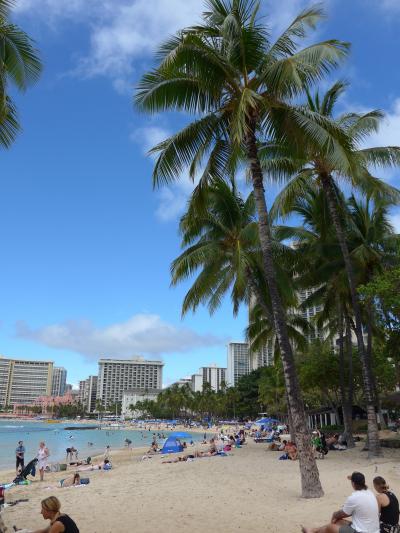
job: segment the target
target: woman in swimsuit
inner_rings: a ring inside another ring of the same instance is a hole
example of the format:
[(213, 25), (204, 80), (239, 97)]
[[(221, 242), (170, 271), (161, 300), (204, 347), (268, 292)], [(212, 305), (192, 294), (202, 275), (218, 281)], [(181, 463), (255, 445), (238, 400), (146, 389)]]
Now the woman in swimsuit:
[(34, 533), (79, 533), (79, 530), (76, 524), (68, 515), (59, 513), (61, 505), (59, 500), (55, 496), (51, 496), (41, 501), (41, 514), (45, 520), (50, 519), (50, 527), (35, 531)]

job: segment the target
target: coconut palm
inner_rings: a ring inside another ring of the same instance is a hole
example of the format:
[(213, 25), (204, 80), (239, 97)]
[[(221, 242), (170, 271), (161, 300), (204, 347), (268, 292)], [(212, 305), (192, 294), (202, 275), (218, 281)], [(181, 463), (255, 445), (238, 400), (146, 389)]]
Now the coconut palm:
[(20, 28), (9, 21), (10, 10), (14, 4), (14, 0), (0, 0), (0, 118), (0, 145), (5, 148), (10, 147), (20, 129), (16, 108), (9, 94), (9, 85), (13, 86), (20, 91), (24, 91), (39, 78), (42, 68), (38, 53), (31, 38)]
[(379, 111), (373, 111), (364, 114), (348, 113), (334, 119), (333, 114), (335, 103), (347, 85), (342, 82), (337, 82), (327, 92), (322, 99), (317, 92), (314, 98), (308, 93), (308, 107), (311, 112), (318, 113), (336, 122), (346, 135), (347, 139), (346, 147), (342, 145), (338, 137), (332, 142), (332, 150), (327, 158), (325, 152), (306, 145), (308, 139), (304, 139), (303, 152), (296, 160), (292, 158), (289, 165), (290, 154), (281, 152), (277, 158), (271, 158), (267, 148), (262, 156), (264, 168), (279, 178), (286, 173), (289, 166), (291, 171), (297, 168), (297, 172), (275, 201), (273, 216), (285, 216), (290, 210), (297, 197), (302, 195), (306, 183), (311, 180), (321, 187), (326, 197), (331, 218), (344, 262), (352, 304), (359, 357), (362, 363), (364, 392), (367, 404), (369, 451), (370, 456), (380, 455), (380, 448), (375, 406), (372, 367), (368, 361), (368, 356), (364, 342), (362, 324), (362, 312), (357, 291), (357, 282), (353, 264), (346, 238), (346, 210), (341, 209), (338, 181), (342, 180), (377, 198), (390, 199), (395, 202), (399, 201), (399, 191), (381, 181), (371, 174), (370, 167), (391, 166), (400, 164), (400, 147), (390, 147), (361, 148), (363, 144), (371, 133), (376, 132), (384, 115)]
[[(346, 433), (351, 434), (352, 377), (351, 372), (352, 357), (351, 330), (354, 326), (351, 296), (344, 262), (335, 231), (332, 225), (327, 199), (322, 188), (314, 181), (307, 181), (304, 185), (303, 195), (294, 200), (291, 212), (302, 217), (302, 225), (297, 227), (276, 227), (276, 233), (281, 238), (295, 239), (296, 248), (308, 268), (301, 268), (302, 275), (298, 277), (298, 282), (304, 289), (313, 285), (318, 288), (303, 302), (302, 307), (317, 305), (323, 306), (318, 316), (317, 324), (319, 329), (323, 328), (333, 336), (338, 335), (340, 358), (343, 359), (345, 350), (349, 371), (347, 392), (344, 386), (344, 375), (341, 376), (342, 400)], [(379, 199), (374, 201), (369, 197), (361, 199), (353, 195), (346, 202), (340, 191), (335, 190), (345, 224), (347, 244), (354, 267), (356, 284), (366, 283), (374, 272), (378, 272), (393, 265), (396, 257), (396, 239), (388, 220), (388, 209), (390, 202)], [(364, 323), (369, 324), (367, 350), (368, 364), (372, 365), (371, 357), (372, 343), (372, 327), (368, 308), (363, 308)], [(379, 404), (375, 382), (373, 381), (374, 396), (377, 407)], [(282, 199), (277, 198), (278, 205)]]
[(136, 95), (136, 104), (145, 111), (155, 113), (166, 110), (183, 110), (199, 118), (151, 150), (158, 155), (153, 174), (153, 180), (156, 185), (177, 180), (186, 166), (193, 176), (199, 168), (204, 167), (197, 192), (214, 178), (231, 176), (239, 160), (244, 159), (249, 168), (257, 211), (263, 265), (270, 293), (275, 326), (279, 340), (285, 378), (297, 439), (302, 477), (302, 492), (304, 497), (317, 497), (322, 495), (318, 472), (306, 427), (306, 422), (286, 325), (285, 313), (277, 284), (272, 252), (272, 239), (264, 190), (264, 178), (259, 156), (260, 142), (267, 140), (299, 139), (299, 134), (307, 135), (313, 144), (329, 147), (334, 136), (342, 134), (330, 121), (316, 113), (288, 105), (289, 100), (303, 92), (304, 88), (319, 80), (345, 57), (349, 45), (332, 39), (299, 50), (297, 41), (307, 37), (307, 30), (314, 27), (323, 14), (319, 6), (303, 11), (272, 45), (269, 41), (268, 33), (258, 16), (259, 3), (254, 0), (207, 0), (202, 24), (183, 30), (166, 42), (160, 49), (158, 67), (143, 77)]

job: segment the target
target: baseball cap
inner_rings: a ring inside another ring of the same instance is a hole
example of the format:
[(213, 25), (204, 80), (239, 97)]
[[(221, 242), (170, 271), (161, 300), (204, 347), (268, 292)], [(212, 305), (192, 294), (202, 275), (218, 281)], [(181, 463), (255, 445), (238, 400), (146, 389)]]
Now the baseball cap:
[(361, 486), (365, 485), (365, 475), (361, 473), (356, 471), (351, 474), (352, 475), (347, 476), (347, 478), (357, 485)]

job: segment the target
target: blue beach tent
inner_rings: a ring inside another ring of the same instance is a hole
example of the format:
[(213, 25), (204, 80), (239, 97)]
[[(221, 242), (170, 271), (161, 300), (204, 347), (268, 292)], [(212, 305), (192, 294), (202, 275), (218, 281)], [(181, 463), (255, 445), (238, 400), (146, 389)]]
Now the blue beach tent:
[(189, 433), (185, 432), (173, 432), (168, 436), (173, 437), (174, 437), (178, 439), (191, 439), (192, 437)]
[(256, 423), (254, 424), (258, 425), (271, 426), (275, 424), (279, 424), (280, 423), (277, 419), (269, 418), (262, 418), (254, 422)]
[(183, 451), (183, 446), (180, 442), (178, 438), (176, 436), (170, 435), (166, 440), (161, 450), (162, 455), (163, 454), (168, 453), (178, 453)]

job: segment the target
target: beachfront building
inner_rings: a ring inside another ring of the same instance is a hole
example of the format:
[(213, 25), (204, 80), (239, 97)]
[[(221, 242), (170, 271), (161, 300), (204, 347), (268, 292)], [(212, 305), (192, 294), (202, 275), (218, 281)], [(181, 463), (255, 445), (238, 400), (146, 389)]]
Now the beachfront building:
[(226, 377), (228, 386), (236, 386), (239, 379), (243, 376), (249, 374), (252, 369), (251, 367), (249, 346), (247, 342), (230, 342), (227, 347), (228, 351), (227, 360), (227, 370)]
[(260, 350), (250, 350), (250, 371), (256, 370), (261, 367), (270, 366), (274, 364), (274, 344), (271, 338)]
[(196, 374), (193, 374), (191, 377), (190, 387), (193, 392), (202, 392), (203, 388), (203, 375), (200, 373)]
[[(300, 310), (300, 315), (311, 323), (313, 318), (322, 310), (322, 305), (312, 305)], [(324, 336), (323, 332), (315, 326), (312, 326), (310, 333), (307, 334), (308, 339), (310, 342), (314, 341), (318, 339), (323, 340)], [(298, 291), (298, 297), (301, 304), (315, 292), (316, 288), (311, 288)]]
[(79, 381), (79, 387), (78, 400), (82, 405), (84, 407), (85, 411), (89, 413), (95, 411), (96, 407), (97, 393), (98, 380), (98, 376), (92, 375), (87, 378), (87, 379)]
[(142, 357), (135, 357), (131, 359), (100, 359), (97, 390), (97, 397), (105, 408), (117, 402), (122, 402), (124, 392), (132, 389), (145, 391), (148, 390), (160, 390), (162, 387), (162, 371), (164, 364), (162, 361), (146, 360)]
[(0, 407), (13, 406), (17, 404), (22, 404), (26, 405), (33, 404), (37, 397), (51, 395), (53, 368), (53, 362), (47, 361), (39, 361), (25, 360), (5, 358), (0, 355)]
[(182, 387), (187, 386), (191, 387), (191, 383), (192, 383), (191, 377), (184, 377), (174, 382), (167, 387), (165, 388), (173, 387), (177, 387), (175, 386)]
[(195, 392), (202, 392), (205, 384), (208, 383), (213, 390), (217, 392), (221, 390), (221, 386), (226, 383), (226, 377), (227, 369), (223, 367), (219, 367), (215, 364), (205, 367), (201, 367), (198, 373), (192, 375), (191, 380), (191, 389)]
[(67, 371), (64, 367), (54, 367), (53, 370), (52, 383), (52, 387), (51, 396), (63, 396), (65, 392), (66, 387)]
[(136, 389), (132, 389), (123, 392), (121, 414), (124, 416), (140, 416), (141, 412), (134, 407), (138, 402), (142, 402), (146, 400), (155, 401), (162, 390), (157, 389), (151, 390)]

